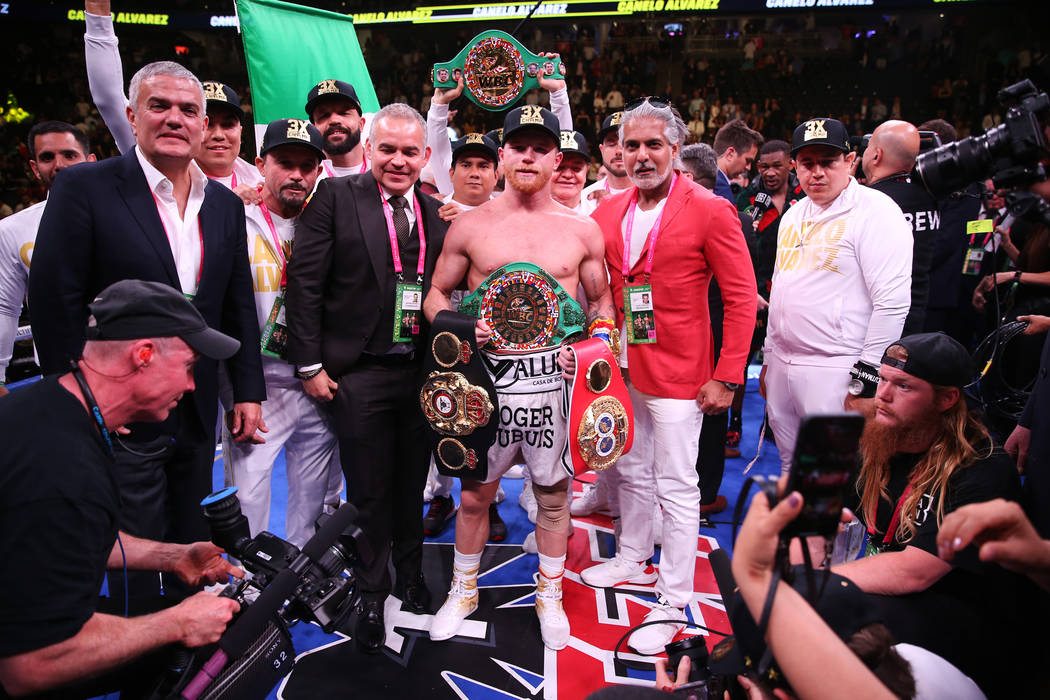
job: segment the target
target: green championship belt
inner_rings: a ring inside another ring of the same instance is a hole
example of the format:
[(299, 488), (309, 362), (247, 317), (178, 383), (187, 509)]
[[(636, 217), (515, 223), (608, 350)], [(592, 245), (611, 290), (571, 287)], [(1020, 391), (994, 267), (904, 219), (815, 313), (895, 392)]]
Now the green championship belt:
[(536, 264), (518, 262), (506, 265), (496, 270), (459, 304), (459, 312), (485, 320), (493, 332), (488, 346), (503, 352), (527, 352), (559, 345), (567, 338), (577, 333), (583, 333), (586, 317), (576, 300), (562, 288), (556, 280)]
[(476, 104), (486, 110), (499, 111), (507, 109), (523, 94), (531, 89), (539, 87), (538, 77), (541, 73), (548, 78), (558, 72), (562, 77), (567, 73), (560, 59), (543, 57), (531, 53), (513, 37), (505, 32), (492, 30), (480, 33), (470, 41), (453, 60), (443, 63), (435, 64), (433, 68), (433, 81), (436, 88), (452, 89), (456, 87), (458, 75), (463, 74), (466, 95)]

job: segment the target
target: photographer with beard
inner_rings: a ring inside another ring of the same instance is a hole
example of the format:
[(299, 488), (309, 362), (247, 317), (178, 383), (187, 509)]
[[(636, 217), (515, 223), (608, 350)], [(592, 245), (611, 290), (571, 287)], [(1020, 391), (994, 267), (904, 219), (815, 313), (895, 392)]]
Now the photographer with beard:
[(1018, 666), (1025, 653), (1018, 635), (1001, 635), (1000, 630), (1020, 629), (1022, 615), (1029, 611), (1031, 585), (1019, 576), (994, 565), (981, 562), (974, 548), (957, 552), (950, 563), (938, 557), (937, 535), (945, 516), (967, 504), (999, 498), (1015, 501), (1021, 496), (1017, 473), (1010, 458), (995, 446), (985, 426), (967, 407), (961, 389), (973, 376), (972, 361), (962, 345), (942, 333), (910, 335), (890, 345), (882, 357), (873, 416), (868, 422), (861, 443), (862, 467), (857, 483), (858, 501), (849, 505), (869, 531), (867, 556), (832, 568), (834, 572), (850, 579), (873, 597), (893, 635), (900, 641), (920, 646), (944, 657), (977, 682), (988, 696), (1029, 697), (1018, 685), (1027, 682), (1026, 674), (999, 674), (998, 669)]

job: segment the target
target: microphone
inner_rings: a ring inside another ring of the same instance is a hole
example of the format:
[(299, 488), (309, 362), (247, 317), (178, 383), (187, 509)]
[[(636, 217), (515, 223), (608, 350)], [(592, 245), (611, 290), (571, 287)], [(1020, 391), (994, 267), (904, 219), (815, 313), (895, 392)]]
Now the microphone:
[(708, 558), (712, 568), (721, 597), (728, 613), (730, 600), (736, 595), (735, 591), (736, 587), (735, 579), (732, 573), (730, 559), (728, 555), (724, 549), (719, 548), (711, 552)]
[(755, 230), (758, 230), (759, 222), (766, 212), (775, 205), (770, 195), (764, 192), (758, 192), (754, 198), (750, 213), (752, 217)]

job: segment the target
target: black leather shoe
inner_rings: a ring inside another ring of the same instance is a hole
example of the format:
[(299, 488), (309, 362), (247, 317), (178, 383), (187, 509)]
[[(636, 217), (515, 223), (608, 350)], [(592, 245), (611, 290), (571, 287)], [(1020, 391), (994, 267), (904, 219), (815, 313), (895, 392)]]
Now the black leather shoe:
[(394, 595), (402, 601), (402, 610), (418, 614), (429, 614), (431, 610), (432, 597), (423, 577), (421, 573), (417, 577), (408, 579), (405, 583), (398, 582)]
[(457, 508), (451, 497), (434, 496), (423, 520), (424, 535), (427, 537), (433, 537), (439, 535), (445, 528), (448, 522), (456, 516)]
[(356, 613), (357, 617), (354, 629), (354, 637), (356, 645), (359, 651), (372, 654), (380, 652), (385, 643), (385, 624), (383, 610), (383, 601), (377, 600), (361, 599), (357, 605)]
[(493, 542), (502, 542), (507, 539), (508, 533), (508, 529), (498, 512), (497, 504), (493, 503), (489, 505), (489, 534), (488, 541)]

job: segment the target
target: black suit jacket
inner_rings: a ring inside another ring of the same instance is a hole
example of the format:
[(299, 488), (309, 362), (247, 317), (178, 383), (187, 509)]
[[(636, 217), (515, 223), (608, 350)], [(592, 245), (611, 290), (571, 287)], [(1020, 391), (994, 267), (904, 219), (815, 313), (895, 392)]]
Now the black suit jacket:
[[(391, 270), (391, 249), (378, 185), (372, 173), (323, 179), (297, 223), (294, 250), (288, 270), (287, 315), (289, 331), (288, 360), (299, 366), (322, 363), (332, 379), (344, 374), (356, 363), (374, 333), (392, 333), (392, 316), (384, 318), (384, 309), (392, 309), (395, 283)], [(437, 214), (439, 203), (416, 187), (415, 193), (421, 206), (426, 243), (426, 255), (423, 291), (425, 296), (430, 287), (432, 273), (441, 250), (447, 225)], [(430, 332), (424, 324), (417, 343), (424, 344)], [(405, 281), (413, 281), (414, 269), (405, 269)]]
[[(38, 231), (29, 281), (29, 298), (34, 339), (44, 374), (67, 372), (71, 360), (81, 356), (89, 304), (102, 289), (121, 279), (153, 280), (180, 288), (175, 262), (153, 198), (134, 150), (123, 155), (96, 163), (86, 163), (63, 170), (54, 181)], [(239, 352), (227, 361), (236, 402), (265, 400), (259, 343), (260, 334), (255, 308), (248, 257), (243, 202), (220, 183), (208, 182), (199, 216), (203, 237), (204, 257), (199, 288), (193, 302), (209, 325), (241, 341)], [(206, 435), (213, 434), (217, 412), (217, 361), (202, 357), (196, 364), (194, 401)]]

